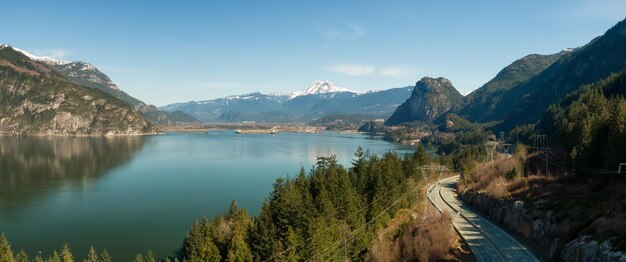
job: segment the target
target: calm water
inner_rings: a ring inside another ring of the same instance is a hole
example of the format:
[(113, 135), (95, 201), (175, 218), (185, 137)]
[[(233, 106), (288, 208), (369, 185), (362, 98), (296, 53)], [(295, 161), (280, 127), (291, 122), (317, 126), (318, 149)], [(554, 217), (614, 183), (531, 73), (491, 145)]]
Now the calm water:
[(78, 259), (82, 260), (89, 246), (93, 245), (99, 249), (106, 248), (116, 261), (131, 261), (137, 252), (151, 249), (158, 256), (171, 255), (180, 247), (185, 234), (194, 219), (226, 211), (232, 199), (253, 214), (257, 214), (265, 198), (271, 190), (274, 178), (297, 174), (301, 165), (309, 170), (317, 157), (335, 154), (343, 165), (348, 164), (359, 144), (374, 153), (383, 153), (390, 150), (405, 154), (408, 150), (380, 140), (373, 140), (363, 135), (330, 133), (314, 134), (236, 135), (230, 131), (215, 131), (204, 134), (170, 134), (141, 137), (72, 138), (54, 137), (30, 137), (24, 138), (0, 137), (0, 232), (5, 232), (15, 250), (24, 249), (32, 256), (41, 250), (46, 256), (54, 249), (60, 249), (63, 243), (68, 243)]

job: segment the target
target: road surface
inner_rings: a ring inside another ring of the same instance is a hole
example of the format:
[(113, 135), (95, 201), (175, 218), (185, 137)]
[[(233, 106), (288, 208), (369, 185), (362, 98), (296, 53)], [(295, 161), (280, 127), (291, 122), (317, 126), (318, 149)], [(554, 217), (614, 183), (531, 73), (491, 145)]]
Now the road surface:
[(441, 211), (448, 211), (452, 218), (453, 225), (469, 246), (477, 261), (540, 261), (529, 249), (517, 241), (509, 234), (499, 227), (473, 211), (465, 204), (458, 200), (454, 191), (459, 176), (444, 179), (439, 181), (428, 188), (428, 199)]

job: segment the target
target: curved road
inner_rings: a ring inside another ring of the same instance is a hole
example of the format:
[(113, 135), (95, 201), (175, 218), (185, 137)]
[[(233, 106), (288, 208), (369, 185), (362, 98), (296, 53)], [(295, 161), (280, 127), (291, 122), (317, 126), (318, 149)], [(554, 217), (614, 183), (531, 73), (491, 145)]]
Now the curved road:
[(480, 215), (471, 210), (468, 206), (457, 199), (456, 194), (453, 189), (456, 187), (458, 176), (454, 176), (437, 182), (428, 188), (428, 197), (435, 207), (441, 211), (448, 211), (451, 215), (453, 225), (467, 243), (475, 257), (477, 261), (540, 261), (530, 250), (517, 241), (509, 234)]

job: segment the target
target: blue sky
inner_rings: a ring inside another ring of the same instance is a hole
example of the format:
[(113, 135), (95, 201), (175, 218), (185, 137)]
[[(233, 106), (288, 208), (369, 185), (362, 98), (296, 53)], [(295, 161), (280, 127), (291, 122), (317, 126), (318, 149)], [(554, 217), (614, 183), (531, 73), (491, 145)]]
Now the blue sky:
[(191, 100), (201, 100), (256, 91), (267, 92), (282, 92), (302, 90), (315, 80), (330, 80), (339, 86), (361, 91), (412, 85), (423, 76), (448, 77), (462, 94), (466, 94), (482, 85), (509, 63), (530, 53), (548, 54), (557, 52), (564, 48), (581, 46), (626, 17), (626, 0), (527, 1), (205, 1), (0, 1), (0, 41), (39, 55), (90, 62), (110, 76), (119, 87), (141, 100), (158, 105)]

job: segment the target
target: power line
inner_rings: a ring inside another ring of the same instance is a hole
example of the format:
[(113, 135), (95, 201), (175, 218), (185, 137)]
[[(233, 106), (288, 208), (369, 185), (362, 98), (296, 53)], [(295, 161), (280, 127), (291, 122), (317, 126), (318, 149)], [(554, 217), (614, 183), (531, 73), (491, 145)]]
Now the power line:
[[(353, 230), (350, 234), (351, 234), (351, 238), (356, 235), (360, 231), (366, 228), (366, 226), (372, 223), (383, 215), (387, 213), (388, 210), (400, 203), (400, 201), (404, 198), (410, 193), (412, 193), (416, 189), (420, 187), (416, 185), (413, 189), (409, 190), (398, 198), (397, 198), (395, 202), (369, 221), (367, 222), (357, 229)], [(331, 253), (328, 253), (333, 250), (337, 247), (337, 243), (341, 244), (341, 240), (339, 240), (339, 241), (323, 251), (324, 256)], [(320, 255), (314, 255), (314, 256), (304, 261), (309, 261), (318, 256)]]
[[(266, 259), (262, 262), (266, 262), (271, 260), (282, 254), (283, 254), (295, 248), (312, 240), (322, 234), (333, 228), (334, 228), (340, 224), (340, 220), (338, 222), (327, 228), (321, 231), (301, 242), (300, 242), (293, 246), (287, 249), (277, 253)], [(343, 219), (347, 220), (358, 214), (362, 211), (366, 209), (396, 190), (409, 181), (413, 177), (411, 176), (405, 180), (401, 183), (397, 185), (392, 189), (388, 191), (384, 194), (367, 205), (363, 207)]]

